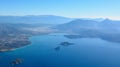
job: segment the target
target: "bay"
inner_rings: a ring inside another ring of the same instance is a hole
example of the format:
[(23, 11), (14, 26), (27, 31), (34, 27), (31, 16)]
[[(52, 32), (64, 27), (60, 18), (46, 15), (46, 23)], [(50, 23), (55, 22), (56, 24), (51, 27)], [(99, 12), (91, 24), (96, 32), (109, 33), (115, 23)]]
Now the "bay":
[[(23, 60), (22, 64), (15, 65), (15, 67), (120, 67), (120, 43), (116, 43), (110, 42), (97, 38), (85, 38), (73, 39), (69, 39), (65, 37), (64, 38), (64, 34), (58, 34), (54, 33), (56, 34), (43, 35), (39, 36), (34, 36), (30, 38), (30, 40), (32, 43), (28, 46), (21, 48), (18, 49), (14, 51), (8, 52), (4, 52), (0, 53), (0, 67), (11, 67), (11, 66), (10, 62), (15, 59), (18, 58), (22, 58)], [(62, 43), (63, 42), (67, 42), (74, 43), (74, 45), (64, 46), (58, 44)], [(57, 50), (54, 48), (59, 47), (59, 49)]]

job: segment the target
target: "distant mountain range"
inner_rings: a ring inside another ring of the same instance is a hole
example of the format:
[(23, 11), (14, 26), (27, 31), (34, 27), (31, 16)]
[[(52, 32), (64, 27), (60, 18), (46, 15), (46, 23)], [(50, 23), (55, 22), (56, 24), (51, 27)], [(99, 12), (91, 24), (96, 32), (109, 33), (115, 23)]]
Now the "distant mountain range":
[[(107, 41), (120, 43), (120, 21), (115, 21), (108, 19), (97, 18), (93, 19), (89, 18), (67, 18), (58, 16), (48, 15), (42, 15), (40, 16), (0, 16), (0, 47), (0, 51), (4, 51), (2, 50), (9, 51), (11, 49), (16, 48), (27, 45), (31, 42), (29, 40), (29, 36), (31, 36), (45, 34), (55, 33), (58, 32), (67, 33), (70, 35), (66, 35), (64, 36), (71, 39), (78, 38), (100, 38)], [(6, 49), (8, 50), (5, 50)]]
[(82, 38), (87, 37), (95, 37), (110, 41), (116, 42), (120, 42), (120, 21), (115, 21), (108, 19), (104, 19), (106, 20), (101, 21), (87, 20), (78, 19), (71, 21), (71, 22), (59, 25), (54, 27), (56, 29), (57, 29), (62, 32), (68, 33), (71, 35), (66, 37), (73, 38), (79, 38), (84, 37)]
[[(58, 32), (68, 33), (73, 36), (74, 35), (79, 35), (76, 37), (98, 37), (104, 39), (110, 40), (111, 39), (115, 41), (120, 42), (120, 21), (118, 21), (107, 19), (97, 18), (93, 19), (89, 18), (78, 18), (80, 19), (72, 18), (67, 18), (58, 16), (48, 15), (42, 15), (38, 16), (0, 16), (0, 36), (4, 36), (9, 35), (11, 36), (11, 34), (17, 36), (24, 34), (27, 35), (45, 34), (45, 33)], [(49, 24), (53, 24), (53, 26), (51, 25)]]
[[(82, 31), (83, 29), (87, 30), (85, 29), (90, 30), (95, 30), (108, 33), (118, 33), (119, 32), (120, 34), (120, 21), (115, 21), (108, 19), (106, 19), (100, 22), (92, 20), (87, 20), (78, 19), (71, 21), (72, 22), (62, 24), (57, 26), (57, 30), (58, 29), (66, 31), (73, 31), (77, 33), (78, 32)], [(113, 32), (113, 30), (116, 31), (118, 32)]]
[(32, 24), (60, 24), (64, 23), (69, 22), (74, 19), (70, 18), (68, 18), (59, 16), (49, 15), (40, 15), (36, 16), (32, 15), (27, 15), (29, 16), (0, 16), (0, 22), (3, 23), (1, 22), (6, 23), (19, 23)]
[[(0, 16), (0, 23), (18, 23), (31, 24), (61, 24), (69, 22), (78, 18), (69, 18), (60, 16), (50, 15), (28, 15), (26, 16)], [(79, 19), (88, 20), (101, 21), (105, 19), (101, 18), (80, 18)]]

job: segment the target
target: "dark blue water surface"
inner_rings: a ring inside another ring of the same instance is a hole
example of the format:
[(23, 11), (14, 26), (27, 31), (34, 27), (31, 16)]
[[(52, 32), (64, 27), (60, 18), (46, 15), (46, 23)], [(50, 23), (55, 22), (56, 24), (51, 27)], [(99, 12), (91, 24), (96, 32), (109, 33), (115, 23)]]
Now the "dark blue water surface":
[[(61, 34), (62, 35), (58, 34), (55, 35), (49, 35), (35, 36), (30, 38), (30, 40), (32, 43), (31, 45), (18, 49), (14, 51), (8, 52), (4, 52), (0, 53), (0, 67), (12, 67), (9, 63), (13, 60), (17, 58), (22, 58), (24, 63), (13, 66), (15, 67), (120, 67), (120, 43), (116, 43), (110, 42), (105, 41), (98, 38), (89, 38), (71, 39), (66, 38)], [(62, 42), (63, 42), (65, 41), (69, 42), (74, 43), (74, 45), (66, 46), (62, 46), (58, 44)], [(59, 45), (60, 49), (59, 50), (55, 50), (56, 46), (57, 48)]]

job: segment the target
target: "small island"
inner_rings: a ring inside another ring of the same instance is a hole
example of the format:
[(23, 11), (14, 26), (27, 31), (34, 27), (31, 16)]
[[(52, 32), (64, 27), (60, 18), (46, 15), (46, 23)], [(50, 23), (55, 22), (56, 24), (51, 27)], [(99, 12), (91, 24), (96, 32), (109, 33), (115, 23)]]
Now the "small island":
[(13, 66), (16, 65), (23, 63), (22, 62), (24, 61), (20, 58), (18, 58), (9, 63)]
[(66, 41), (64, 42), (62, 42), (58, 45), (66, 46), (73, 45), (75, 43), (71, 43)]
[(59, 51), (60, 50), (60, 46), (57, 46), (55, 49), (54, 47), (55, 51)]

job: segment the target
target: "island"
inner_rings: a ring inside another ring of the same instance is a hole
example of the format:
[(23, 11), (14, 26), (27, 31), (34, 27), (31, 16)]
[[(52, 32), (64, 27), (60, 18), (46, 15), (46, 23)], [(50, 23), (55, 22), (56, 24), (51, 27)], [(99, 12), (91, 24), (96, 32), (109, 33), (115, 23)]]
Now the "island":
[(74, 45), (74, 43), (72, 43), (65, 41), (66, 42), (61, 42), (59, 45), (65, 46)]
[(11, 62), (10, 63), (12, 66), (17, 65), (22, 63), (24, 61), (20, 58), (17, 58)]
[(58, 46), (54, 48), (56, 50), (54, 51), (59, 51), (60, 50), (60, 46)]
[(64, 47), (72, 45), (74, 45), (74, 43), (70, 43), (70, 42), (65, 41), (60, 43), (59, 43), (57, 47), (54, 48), (55, 51), (60, 51), (61, 48)]

